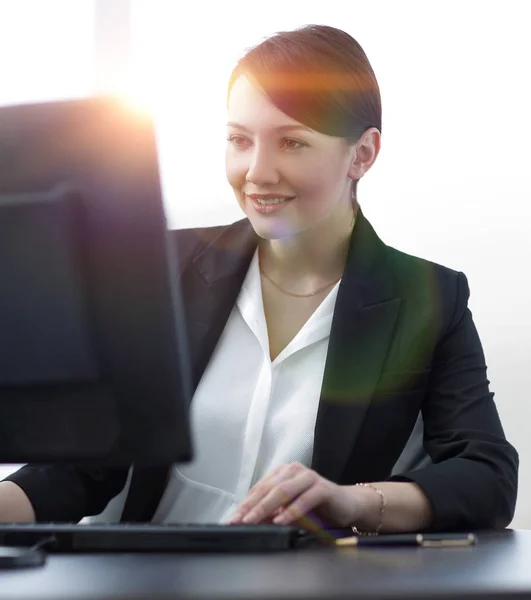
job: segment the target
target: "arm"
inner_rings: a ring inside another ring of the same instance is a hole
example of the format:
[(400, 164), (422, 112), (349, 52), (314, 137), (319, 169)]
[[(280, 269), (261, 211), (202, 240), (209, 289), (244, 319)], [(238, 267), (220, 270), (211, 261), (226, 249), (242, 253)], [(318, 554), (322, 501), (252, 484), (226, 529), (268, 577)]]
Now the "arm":
[[(511, 522), (515, 507), (517, 486), (518, 454), (505, 438), (486, 375), (486, 368), (481, 344), (467, 304), (468, 288), (465, 276), (460, 273), (457, 277), (454, 309), (444, 333), (434, 351), (430, 381), (422, 410), (424, 422), (424, 444), (434, 464), (372, 484), (383, 492), (386, 504), (380, 532), (471, 529), (505, 527)], [(352, 525), (363, 531), (373, 532), (380, 524), (381, 497), (373, 489), (361, 486), (340, 486), (328, 481), (303, 465), (281, 465), (255, 485), (233, 516), (232, 522), (257, 522), (273, 517), (277, 522), (290, 523), (313, 511), (324, 522), (341, 526)], [(294, 498), (291, 504), (285, 502)]]
[(99, 514), (113, 497), (121, 491), (127, 479), (128, 469), (111, 469), (79, 468), (68, 465), (27, 465), (9, 476), (0, 485), (0, 521), (12, 521), (20, 519), (24, 522), (77, 522), (86, 516)]
[(0, 484), (0, 523), (31, 523), (35, 522), (35, 513), (32, 505), (29, 499), (22, 489), (16, 484), (10, 481), (2, 481)]
[(444, 335), (435, 350), (427, 395), (422, 410), (424, 422), (424, 445), (434, 464), (391, 478), (394, 482), (401, 481), (416, 483), (429, 500), (434, 516), (432, 528), (438, 530), (462, 528), (475, 529), (507, 526), (513, 518), (517, 492), (518, 470), (518, 454), (505, 438), (486, 374), (486, 365), (480, 340), (467, 305), (469, 293), (466, 277), (460, 273), (457, 277), (457, 289), (454, 313)]
[[(431, 506), (424, 492), (415, 483), (401, 482), (383, 482), (366, 485), (341, 486), (326, 479), (301, 464), (280, 465), (254, 486), (246, 498), (238, 507), (231, 519), (232, 523), (253, 523), (271, 520), (276, 523), (289, 524), (297, 521), (306, 515), (313, 515), (329, 526), (343, 527), (356, 526), (361, 532), (395, 532), (418, 531), (429, 527), (433, 518)], [(300, 521), (301, 526), (313, 527), (314, 518), (310, 517), (310, 522)], [(383, 498), (385, 498), (385, 510), (381, 511)], [(376, 490), (383, 492), (383, 497)], [(295, 499), (290, 502), (285, 502), (289, 499)]]
[(406, 482), (387, 482), (373, 483), (374, 487), (382, 491), (385, 499), (385, 508), (382, 516), (380, 517), (381, 499), (377, 492), (369, 487), (355, 486), (349, 486), (352, 493), (352, 505), (357, 507), (356, 513), (349, 525), (355, 525), (360, 531), (373, 532), (379, 527), (379, 533), (389, 533), (422, 531), (430, 528), (434, 518), (431, 503), (421, 488), (414, 483)]

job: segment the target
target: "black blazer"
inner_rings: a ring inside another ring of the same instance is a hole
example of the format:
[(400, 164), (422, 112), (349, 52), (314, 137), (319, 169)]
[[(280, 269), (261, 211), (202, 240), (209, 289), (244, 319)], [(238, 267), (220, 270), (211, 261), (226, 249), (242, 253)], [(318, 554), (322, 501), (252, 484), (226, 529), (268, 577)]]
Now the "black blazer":
[[(433, 506), (436, 530), (505, 527), (513, 517), (517, 492), (518, 455), (504, 435), (487, 378), (483, 350), (467, 304), (469, 293), (466, 277), (461, 273), (403, 253), (384, 245), (360, 210), (356, 223), (344, 273), (336, 302), (315, 429), (312, 468), (325, 477), (340, 484), (391, 479), (416, 482), (423, 489)], [(184, 298), (195, 389), (207, 365), (236, 300), (258, 241), (248, 221), (244, 220), (228, 226), (172, 231), (179, 256), (180, 281)], [(91, 470), (60, 466), (37, 467), (27, 466), (9, 477), (26, 491), (35, 509), (38, 520), (76, 521), (89, 514), (98, 514), (124, 486), (127, 470)], [(156, 509), (167, 482), (168, 468), (134, 469), (122, 521), (149, 521)], [(424, 421), (424, 446), (434, 464), (401, 475), (389, 476), (415, 425), (420, 410)]]

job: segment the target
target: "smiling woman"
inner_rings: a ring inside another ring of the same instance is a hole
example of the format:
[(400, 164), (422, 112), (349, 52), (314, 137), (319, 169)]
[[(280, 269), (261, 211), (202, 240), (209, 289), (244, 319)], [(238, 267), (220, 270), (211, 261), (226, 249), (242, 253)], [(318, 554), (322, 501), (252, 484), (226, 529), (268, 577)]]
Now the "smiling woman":
[[(496, 528), (510, 524), (516, 501), (518, 453), (506, 439), (489, 386), (482, 346), (468, 305), (469, 289), (465, 274), (391, 248), (379, 238), (360, 206), (356, 184), (374, 165), (380, 150), (380, 109), (378, 84), (362, 47), (347, 33), (331, 26), (314, 25), (277, 33), (246, 52), (229, 80), (226, 175), (245, 218), (229, 225), (171, 232), (181, 263), (175, 271), (183, 291), (194, 377), (191, 417), (196, 449), (196, 461), (161, 470), (157, 484), (140, 468), (134, 467), (130, 492), (137, 506), (124, 511), (124, 519), (163, 522), (297, 523), (306, 528), (349, 526), (359, 533)], [(12, 515), (13, 485), (26, 493), (37, 520), (74, 520), (99, 511), (125, 483), (126, 470), (89, 473), (82, 468), (56, 466), (43, 468), (27, 466), (0, 485), (0, 515)], [(431, 462), (420, 464), (410, 456), (394, 469), (412, 440), (414, 452), (428, 454)], [(420, 414), (424, 418), (424, 435), (415, 428)], [(201, 153), (196, 158), (204, 169), (210, 164)]]

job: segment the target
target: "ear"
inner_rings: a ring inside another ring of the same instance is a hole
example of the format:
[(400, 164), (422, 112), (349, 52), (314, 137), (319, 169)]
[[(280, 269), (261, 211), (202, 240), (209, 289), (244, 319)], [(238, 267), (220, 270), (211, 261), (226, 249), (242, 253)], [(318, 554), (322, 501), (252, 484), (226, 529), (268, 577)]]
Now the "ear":
[(381, 135), (378, 129), (373, 127), (366, 130), (355, 145), (353, 149), (353, 156), (348, 173), (349, 177), (354, 180), (360, 179), (373, 165), (379, 153), (381, 144)]

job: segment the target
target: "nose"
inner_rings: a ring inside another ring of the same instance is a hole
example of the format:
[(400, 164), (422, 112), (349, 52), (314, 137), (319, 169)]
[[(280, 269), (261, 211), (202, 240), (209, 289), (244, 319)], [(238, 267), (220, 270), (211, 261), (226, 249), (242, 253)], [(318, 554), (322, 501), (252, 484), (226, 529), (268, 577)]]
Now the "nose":
[(246, 181), (255, 185), (261, 188), (278, 183), (280, 178), (273, 154), (263, 147), (256, 145), (253, 149), (249, 166), (246, 175)]

